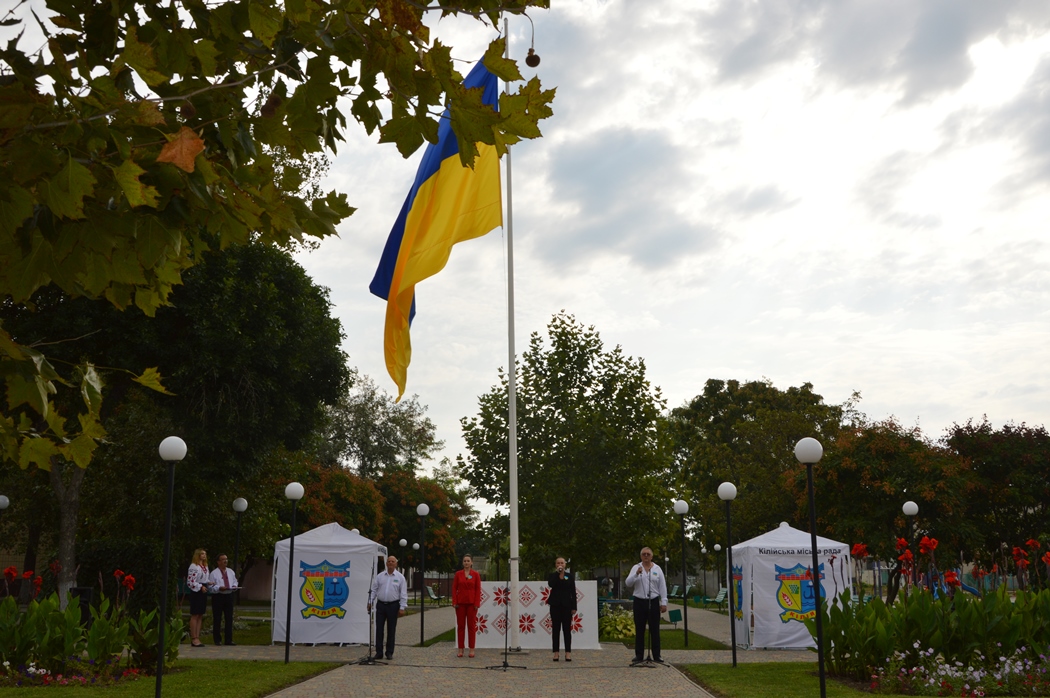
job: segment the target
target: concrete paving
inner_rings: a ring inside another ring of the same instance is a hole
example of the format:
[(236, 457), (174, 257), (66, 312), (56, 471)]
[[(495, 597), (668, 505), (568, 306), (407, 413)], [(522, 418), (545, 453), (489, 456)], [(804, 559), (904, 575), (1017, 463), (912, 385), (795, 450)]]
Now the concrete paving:
[[(604, 643), (601, 650), (575, 650), (572, 663), (553, 662), (549, 652), (535, 650), (505, 654), (497, 649), (477, 649), (475, 658), (457, 658), (455, 643), (441, 642), (427, 648), (413, 647), (420, 639), (420, 616), (416, 614), (399, 619), (395, 659), (385, 664), (360, 664), (367, 654), (367, 646), (293, 646), (290, 651), (291, 660), (341, 662), (344, 666), (271, 695), (275, 698), (341, 698), (347, 696), (449, 696), (459, 694), (514, 696), (560, 695), (616, 697), (644, 695), (648, 698), (688, 696), (712, 697), (673, 665), (731, 662), (731, 650), (665, 650), (665, 665), (632, 666), (633, 650), (617, 643)], [(185, 650), (185, 655), (201, 659), (236, 659), (250, 661), (284, 661), (284, 646), (239, 646), (211, 646), (201, 650)], [(710, 611), (689, 609), (689, 630), (729, 645), (729, 617)], [(815, 656), (809, 651), (737, 651), (737, 663), (792, 661), (815, 662)], [(452, 607), (428, 608), (424, 619), (425, 638), (431, 639), (454, 627), (455, 615)], [(675, 632), (665, 626), (662, 632)]]

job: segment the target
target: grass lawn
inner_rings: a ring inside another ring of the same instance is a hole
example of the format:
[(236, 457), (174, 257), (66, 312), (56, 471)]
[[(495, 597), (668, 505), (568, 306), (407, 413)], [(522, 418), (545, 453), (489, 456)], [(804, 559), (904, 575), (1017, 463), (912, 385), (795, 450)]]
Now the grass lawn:
[[(809, 698), (819, 694), (819, 680), (816, 663), (787, 662), (779, 663), (739, 664), (735, 669), (730, 665), (688, 665), (683, 668), (689, 673), (707, 690), (720, 698)], [(829, 698), (870, 698), (870, 693), (847, 686), (829, 677), (826, 681), (826, 693)]]
[[(180, 659), (174, 669), (164, 674), (162, 685), (164, 695), (173, 697), (250, 698), (265, 696), (340, 666), (338, 663), (295, 662), (288, 663), (218, 660)], [(123, 682), (114, 685), (93, 687), (73, 686), (53, 686), (0, 688), (0, 695), (63, 697), (94, 693), (110, 698), (147, 698), (155, 695), (156, 678), (152, 676), (145, 676), (136, 680)]]
[[(456, 629), (453, 628), (433, 638), (426, 640), (422, 646), (429, 647), (439, 642), (456, 642)], [(418, 643), (414, 646), (420, 646)]]

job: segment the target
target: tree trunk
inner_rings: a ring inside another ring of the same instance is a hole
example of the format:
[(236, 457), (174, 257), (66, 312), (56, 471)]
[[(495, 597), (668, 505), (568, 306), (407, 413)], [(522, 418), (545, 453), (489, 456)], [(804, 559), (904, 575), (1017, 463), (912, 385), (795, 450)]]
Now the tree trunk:
[[(29, 525), (27, 544), (23, 564), (23, 571), (37, 570), (37, 562), (39, 543), (42, 530), (42, 524), (37, 517)], [(33, 587), (32, 580), (23, 579), (20, 586), (19, 603), (24, 605), (29, 603), (33, 594)]]
[(85, 470), (63, 460), (54, 459), (50, 473), (50, 481), (59, 505), (58, 559), (61, 566), (58, 581), (58, 590), (61, 608), (66, 609), (69, 591), (75, 586), (77, 569), (75, 551), (75, 545), (80, 499), (80, 491), (84, 476)]

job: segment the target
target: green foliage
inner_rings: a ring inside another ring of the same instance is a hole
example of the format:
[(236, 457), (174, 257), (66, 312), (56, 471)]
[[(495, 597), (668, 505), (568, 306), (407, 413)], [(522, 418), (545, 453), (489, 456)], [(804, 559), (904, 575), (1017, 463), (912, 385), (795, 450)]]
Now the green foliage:
[[(127, 642), (129, 665), (151, 672), (155, 669), (157, 661), (157, 649), (159, 641), (158, 611), (154, 609), (148, 613), (144, 610), (139, 611), (138, 617), (129, 617), (128, 624), (129, 629)], [(185, 633), (185, 626), (180, 615), (176, 615), (169, 622), (165, 632), (165, 668), (171, 668), (179, 656), (179, 645)]]
[[(140, 609), (154, 608), (159, 605), (161, 581), (160, 569), (162, 565), (163, 541), (136, 537), (116, 537), (111, 538), (86, 540), (78, 544), (77, 560), (80, 567), (79, 578), (82, 586), (92, 586), (95, 599), (104, 599), (108, 593), (111, 597), (126, 596), (121, 602), (121, 610), (128, 615), (135, 615)], [(131, 593), (121, 594), (122, 587), (113, 574), (118, 569), (135, 578), (134, 589)], [(174, 588), (175, 574), (169, 583), (169, 590)], [(168, 604), (175, 602), (172, 594)]]
[[(844, 592), (837, 603), (830, 607), (824, 624), (825, 656), (829, 673), (864, 680), (895, 656), (906, 665), (917, 667), (922, 660), (938, 657), (947, 664), (978, 665), (986, 658), (1013, 657), (1016, 653), (1033, 660), (1050, 645), (1050, 589), (1036, 593), (1020, 591), (1013, 600), (1004, 590), (977, 597), (960, 592), (935, 598), (928, 592), (916, 592), (888, 607), (879, 597), (863, 604), (851, 604), (849, 594)], [(807, 628), (815, 636), (815, 622), (807, 620)]]
[(92, 622), (87, 632), (86, 650), (89, 659), (96, 663), (107, 664), (114, 658), (119, 657), (127, 645), (129, 630), (129, 624), (122, 610), (103, 597), (98, 607), (91, 607)]
[(616, 607), (610, 607), (599, 619), (599, 636), (604, 640), (621, 640), (635, 637), (635, 629), (633, 613), (622, 608)]
[[(644, 361), (626, 356), (619, 346), (607, 351), (596, 329), (582, 325), (572, 315), (556, 314), (548, 325), (549, 346), (537, 332), (532, 335), (517, 369), (517, 420), (519, 525), (525, 573), (544, 574), (558, 555), (566, 557), (578, 571), (634, 557), (643, 545), (658, 546), (657, 537), (668, 539), (677, 528), (668, 514), (671, 497), (667, 487), (668, 456), (663, 441), (661, 414), (664, 404), (659, 390), (647, 381)], [(460, 420), (469, 455), (458, 462), (475, 495), (494, 504), (508, 503), (508, 404), (506, 379), (500, 370), (500, 383), (479, 398), (478, 416)], [(667, 530), (653, 529), (654, 521), (667, 521)]]
[(677, 475), (691, 503), (690, 518), (704, 522), (700, 541), (709, 547), (724, 536), (725, 517), (724, 506), (716, 496), (718, 485), (725, 481), (734, 482), (739, 492), (732, 508), (733, 533), (736, 540), (744, 540), (776, 527), (783, 520), (805, 528), (805, 508), (800, 512), (789, 485), (798, 472), (798, 464), (792, 452), (798, 440), (807, 436), (819, 438), (827, 451), (853, 405), (828, 405), (809, 383), (781, 390), (768, 381), (741, 382), (708, 379), (702, 393), (686, 404), (671, 411), (671, 422)]

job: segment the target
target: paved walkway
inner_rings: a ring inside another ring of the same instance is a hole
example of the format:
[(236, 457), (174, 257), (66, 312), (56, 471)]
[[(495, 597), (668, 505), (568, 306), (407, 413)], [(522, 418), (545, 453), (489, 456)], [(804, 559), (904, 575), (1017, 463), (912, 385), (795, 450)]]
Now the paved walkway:
[[(395, 660), (384, 664), (364, 665), (356, 663), (367, 655), (366, 646), (293, 646), (290, 651), (292, 660), (344, 662), (344, 666), (274, 694), (272, 698), (341, 698), (347, 696), (450, 696), (460, 694), (514, 696), (561, 695), (615, 697), (644, 695), (649, 698), (690, 696), (712, 698), (671, 664), (731, 663), (731, 651), (687, 650), (665, 650), (664, 659), (669, 663), (648, 668), (630, 666), (634, 651), (621, 644), (602, 644), (602, 650), (575, 650), (572, 663), (552, 662), (549, 651), (514, 652), (505, 658), (501, 650), (477, 649), (475, 658), (457, 658), (454, 643), (442, 642), (428, 648), (414, 647), (420, 636), (420, 616), (416, 614), (399, 619)], [(284, 646), (213, 646), (194, 652), (193, 658), (283, 661)], [(727, 616), (708, 611), (689, 609), (690, 630), (729, 644), (729, 624)], [(737, 651), (738, 663), (785, 661), (814, 662), (814, 655), (807, 651)], [(431, 639), (455, 626), (453, 608), (427, 608), (424, 621), (425, 637)]]

